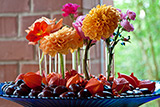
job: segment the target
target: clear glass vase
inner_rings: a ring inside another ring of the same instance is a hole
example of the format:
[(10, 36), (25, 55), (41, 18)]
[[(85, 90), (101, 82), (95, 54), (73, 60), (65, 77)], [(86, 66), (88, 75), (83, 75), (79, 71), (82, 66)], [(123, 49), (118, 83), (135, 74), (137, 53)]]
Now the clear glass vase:
[(109, 76), (113, 76), (113, 78), (115, 73), (114, 70), (114, 53), (113, 52), (111, 53), (107, 48), (106, 46), (105, 56), (105, 60), (106, 70), (106, 75), (108, 78), (109, 80)]

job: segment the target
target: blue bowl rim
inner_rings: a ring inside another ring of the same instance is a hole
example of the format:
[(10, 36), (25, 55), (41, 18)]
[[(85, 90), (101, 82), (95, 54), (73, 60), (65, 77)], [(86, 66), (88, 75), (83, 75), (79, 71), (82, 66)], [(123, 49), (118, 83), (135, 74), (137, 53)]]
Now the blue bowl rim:
[[(0, 98), (5, 97), (11, 98), (15, 98), (30, 99), (48, 99), (61, 100), (59, 99), (64, 100), (75, 100), (79, 99), (84, 100), (95, 99), (93, 100), (100, 99), (98, 100), (109, 99), (116, 99), (131, 98), (136, 98), (147, 97), (160, 96), (160, 93), (155, 93), (155, 92), (151, 94), (134, 95), (130, 95), (122, 96), (113, 96), (99, 97), (91, 97), (93, 96), (89, 97), (81, 97), (83, 98), (75, 97), (43, 97), (29, 96), (20, 96), (14, 95), (0, 94)], [(149, 81), (155, 82), (160, 84), (160, 81), (155, 81), (151, 80)], [(2, 83), (0, 83), (0, 84), (4, 84)]]

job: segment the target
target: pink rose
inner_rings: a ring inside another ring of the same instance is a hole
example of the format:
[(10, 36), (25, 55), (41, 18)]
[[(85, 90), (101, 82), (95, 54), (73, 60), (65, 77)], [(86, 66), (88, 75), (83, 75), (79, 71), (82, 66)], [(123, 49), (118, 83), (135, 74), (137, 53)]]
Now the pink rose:
[(65, 12), (65, 13), (62, 14), (63, 17), (65, 17), (71, 14), (73, 14), (75, 18), (76, 17), (78, 16), (78, 11), (77, 10), (79, 6), (80, 8), (80, 5), (70, 3), (66, 3), (68, 4), (63, 5), (63, 8), (61, 10)]
[(120, 24), (125, 30), (129, 32), (134, 30), (134, 28), (132, 24), (130, 24), (128, 20), (122, 20), (120, 23)]
[(134, 20), (135, 20), (136, 14), (135, 12), (128, 10), (127, 9), (127, 14), (129, 18), (129, 19)]

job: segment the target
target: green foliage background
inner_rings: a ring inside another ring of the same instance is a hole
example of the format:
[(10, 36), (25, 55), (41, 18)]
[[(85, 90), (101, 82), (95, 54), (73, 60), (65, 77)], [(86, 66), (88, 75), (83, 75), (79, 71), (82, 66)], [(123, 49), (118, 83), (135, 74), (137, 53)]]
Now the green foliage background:
[[(129, 9), (135, 12), (137, 16), (135, 21), (131, 22), (135, 28), (134, 32), (130, 33), (122, 33), (122, 35), (126, 36), (126, 37), (130, 35), (131, 39), (131, 43), (126, 43), (125, 47), (120, 45), (115, 48), (115, 71), (118, 72), (124, 73), (129, 75), (132, 71), (139, 79), (141, 79), (160, 80), (160, 72), (159, 74), (160, 68), (160, 18), (160, 0), (114, 0), (114, 7), (118, 8), (122, 10), (122, 12), (126, 12), (128, 8)], [(140, 107), (159, 107), (160, 105), (160, 101), (156, 100), (143, 105)], [(145, 17), (140, 17), (140, 16), (144, 15), (145, 13)]]

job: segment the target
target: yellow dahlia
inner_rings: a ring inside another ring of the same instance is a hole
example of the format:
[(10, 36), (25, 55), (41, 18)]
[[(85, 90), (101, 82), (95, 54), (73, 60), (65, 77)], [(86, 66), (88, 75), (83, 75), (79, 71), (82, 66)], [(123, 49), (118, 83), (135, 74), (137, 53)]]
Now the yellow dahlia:
[(112, 34), (117, 27), (118, 25), (118, 23), (120, 19), (120, 15), (119, 11), (115, 10), (117, 9), (111, 6), (101, 5), (103, 6), (98, 5), (97, 7), (90, 10), (89, 15), (88, 13), (83, 21), (82, 30), (84, 33), (86, 37), (88, 37), (93, 40), (99, 40), (102, 38), (100, 37), (109, 38), (110, 34)]
[(69, 28), (65, 26), (66, 27), (64, 27), (60, 30), (54, 33), (52, 33), (48, 36), (47, 36), (40, 40), (40, 49), (43, 49), (41, 50), (45, 53), (43, 54), (48, 54), (52, 56), (53, 58), (57, 52), (63, 54), (68, 54), (69, 50), (73, 50), (78, 48), (78, 47), (82, 45), (80, 45), (81, 41), (82, 41), (83, 44), (83, 40), (81, 40), (80, 42), (80, 39), (76, 36), (78, 35), (76, 31), (71, 28)]

